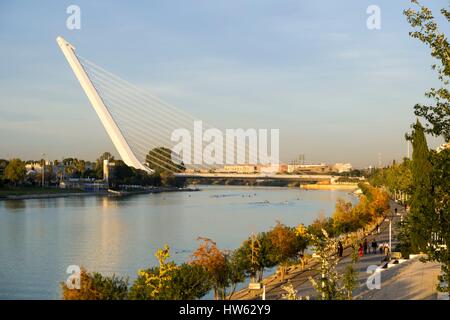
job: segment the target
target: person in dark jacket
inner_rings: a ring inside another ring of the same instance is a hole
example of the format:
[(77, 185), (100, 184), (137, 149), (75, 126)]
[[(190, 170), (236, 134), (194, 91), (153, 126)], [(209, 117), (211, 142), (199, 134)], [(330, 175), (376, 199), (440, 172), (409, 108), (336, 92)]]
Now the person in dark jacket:
[(342, 257), (343, 256), (343, 252), (344, 250), (343, 245), (341, 241), (339, 241), (338, 244), (338, 253), (339, 257)]
[(377, 253), (377, 249), (378, 245), (375, 238), (374, 238), (371, 244), (372, 249), (372, 253), (375, 254)]

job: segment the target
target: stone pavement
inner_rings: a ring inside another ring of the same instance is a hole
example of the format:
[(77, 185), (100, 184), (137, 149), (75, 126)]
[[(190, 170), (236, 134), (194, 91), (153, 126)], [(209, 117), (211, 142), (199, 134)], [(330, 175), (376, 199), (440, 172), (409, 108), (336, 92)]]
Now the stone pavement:
[(380, 289), (370, 290), (366, 290), (356, 297), (357, 299), (370, 300), (433, 300), (437, 299), (437, 293), (436, 289), (438, 282), (437, 278), (440, 273), (440, 264), (433, 262), (424, 263), (417, 257), (397, 266), (381, 272), (381, 285)]

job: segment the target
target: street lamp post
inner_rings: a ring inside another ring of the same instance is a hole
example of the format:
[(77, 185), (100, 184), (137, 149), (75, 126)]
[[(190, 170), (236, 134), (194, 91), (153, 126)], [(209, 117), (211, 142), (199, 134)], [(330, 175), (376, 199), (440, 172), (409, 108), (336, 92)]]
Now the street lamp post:
[(389, 252), (393, 251), (392, 250), (392, 221), (395, 215), (396, 217), (397, 213), (397, 208), (394, 208), (394, 210), (395, 214), (394, 214), (391, 212), (389, 219)]
[(389, 251), (393, 250), (392, 249), (392, 215), (389, 220)]

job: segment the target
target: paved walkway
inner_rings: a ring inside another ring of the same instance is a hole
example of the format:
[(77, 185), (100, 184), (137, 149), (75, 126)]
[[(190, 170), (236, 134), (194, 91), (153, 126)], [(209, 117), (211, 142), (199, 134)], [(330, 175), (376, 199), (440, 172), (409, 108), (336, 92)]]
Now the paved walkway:
[(419, 260), (419, 258), (414, 258), (395, 267), (381, 272), (381, 288), (378, 290), (366, 290), (356, 297), (357, 299), (370, 300), (433, 300), (437, 299), (437, 293), (436, 289), (438, 282), (437, 278), (440, 273), (440, 264), (432, 262), (424, 263)]
[[(266, 300), (273, 300), (281, 299), (282, 294), (286, 293), (281, 287), (285, 285), (289, 279), (297, 291), (297, 296), (309, 296), (313, 297), (317, 295), (309, 280), (309, 276), (317, 277), (317, 262), (302, 270), (298, 267), (293, 267), (285, 277), (284, 282), (275, 274), (268, 277), (262, 280), (266, 287)], [(355, 295), (359, 294), (367, 288), (366, 283), (367, 279), (371, 274), (367, 272), (367, 268), (371, 265), (381, 265), (384, 254), (375, 253), (377, 254), (368, 254), (361, 257), (355, 267), (358, 274), (359, 289), (355, 290)], [(386, 218), (380, 226), (380, 234), (369, 235), (367, 238), (370, 246), (372, 239), (375, 238), (378, 244), (384, 243), (389, 241), (389, 222)], [(244, 289), (234, 294), (232, 299), (261, 299), (261, 292), (257, 292)], [(351, 248), (345, 248), (343, 257), (339, 262), (337, 268), (338, 272), (343, 272), (345, 268), (351, 261)], [(396, 246), (396, 228), (393, 228), (400, 219), (400, 215), (394, 217), (392, 227), (392, 247)], [(394, 214), (394, 209), (397, 208), (399, 214), (405, 214), (404, 208), (393, 201), (390, 202), (391, 209), (391, 213)]]

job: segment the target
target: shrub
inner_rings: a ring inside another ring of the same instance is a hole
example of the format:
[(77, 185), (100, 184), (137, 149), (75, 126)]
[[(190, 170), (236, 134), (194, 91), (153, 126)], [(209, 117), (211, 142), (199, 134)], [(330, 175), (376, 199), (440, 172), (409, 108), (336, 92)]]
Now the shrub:
[[(206, 294), (211, 288), (206, 271), (201, 267), (184, 263), (170, 271), (171, 282), (159, 291), (157, 295), (154, 294), (154, 287), (148, 286), (146, 282), (146, 277), (141, 273), (130, 288), (129, 299), (136, 300), (191, 300), (200, 298)], [(145, 274), (156, 276), (160, 274), (159, 267), (156, 267), (145, 270)]]
[(87, 272), (83, 267), (81, 270), (80, 285), (80, 289), (69, 289), (64, 281), (61, 283), (63, 299), (66, 300), (123, 300), (127, 298), (128, 292), (128, 279), (121, 278), (114, 275), (110, 277), (101, 275), (100, 273), (95, 272), (91, 274)]

